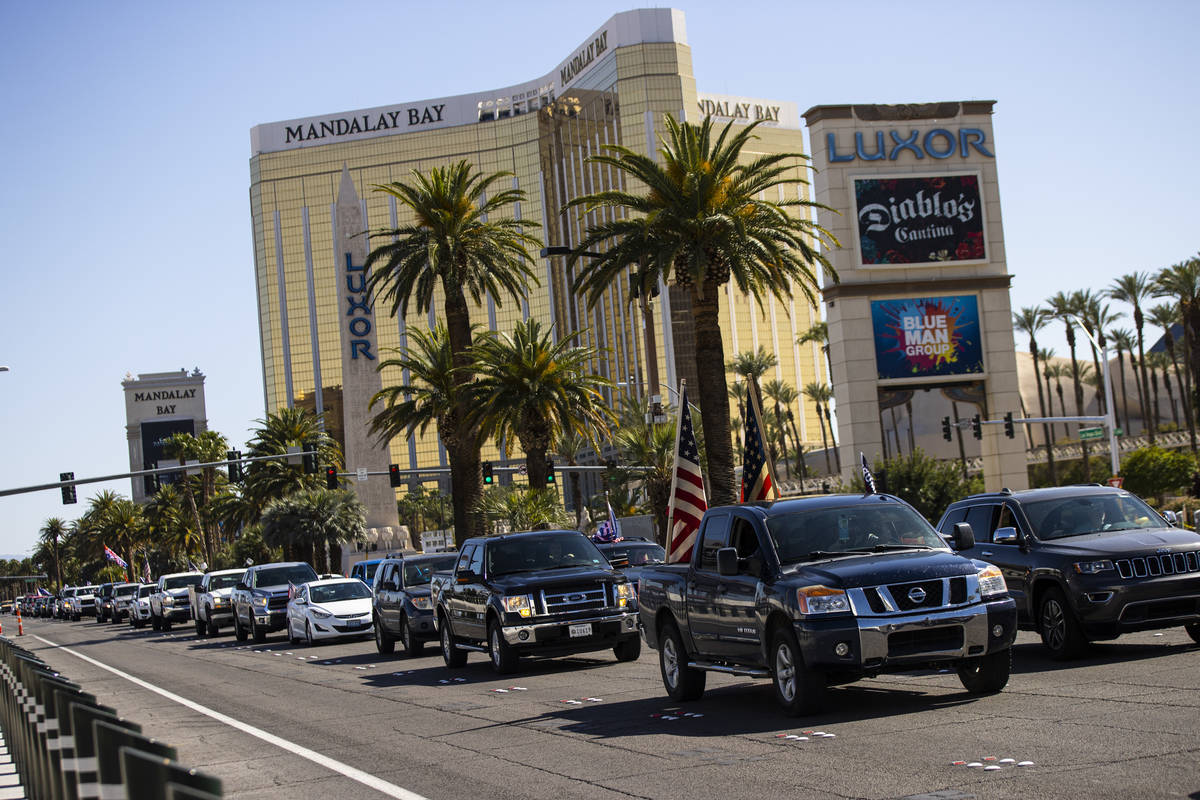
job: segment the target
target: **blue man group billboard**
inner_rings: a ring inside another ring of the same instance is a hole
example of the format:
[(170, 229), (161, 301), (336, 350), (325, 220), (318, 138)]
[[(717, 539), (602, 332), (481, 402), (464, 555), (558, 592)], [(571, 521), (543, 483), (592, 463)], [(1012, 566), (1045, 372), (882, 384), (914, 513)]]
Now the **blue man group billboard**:
[(889, 267), (986, 260), (984, 216), (978, 174), (947, 175), (856, 178), (854, 182), (855, 208), (860, 256), (863, 267)]
[(878, 376), (881, 380), (974, 374), (984, 372), (977, 296), (972, 295), (894, 299), (871, 301), (871, 311)]

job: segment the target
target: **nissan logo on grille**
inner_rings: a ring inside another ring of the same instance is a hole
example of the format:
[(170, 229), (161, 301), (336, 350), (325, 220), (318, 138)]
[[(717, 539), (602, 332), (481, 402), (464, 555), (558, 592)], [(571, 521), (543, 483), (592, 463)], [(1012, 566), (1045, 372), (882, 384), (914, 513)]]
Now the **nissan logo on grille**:
[(915, 586), (910, 589), (907, 595), (909, 600), (916, 605), (918, 605), (923, 602), (926, 597), (926, 591), (919, 586)]

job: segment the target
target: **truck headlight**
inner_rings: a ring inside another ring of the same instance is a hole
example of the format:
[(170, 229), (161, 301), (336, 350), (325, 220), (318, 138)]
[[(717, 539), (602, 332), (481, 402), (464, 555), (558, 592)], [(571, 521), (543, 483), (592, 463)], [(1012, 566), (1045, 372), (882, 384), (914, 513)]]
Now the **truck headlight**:
[(979, 570), (977, 574), (981, 596), (988, 596), (1006, 594), (1007, 589), (1002, 572), (997, 566), (988, 566)]
[(416, 597), (411, 597), (410, 600), (415, 609), (422, 610), (431, 610), (432, 606), (431, 598), (427, 596), (418, 596)]
[(162, 605), (173, 605), (176, 599), (169, 595), (165, 595), (162, 599)]
[(252, 606), (265, 609), (268, 605), (269, 601), (267, 597), (254, 597), (251, 601)]
[(1112, 561), (1108, 559), (1102, 559), (1098, 560), (1077, 562), (1073, 565), (1076, 573), (1088, 575), (1112, 571), (1114, 570), (1114, 565)]
[(632, 583), (619, 583), (615, 585), (615, 595), (617, 607), (622, 608), (630, 607), (636, 599), (636, 595)]
[(228, 601), (224, 598), (217, 597), (213, 599), (213, 607), (220, 607), (224, 605)]
[(847, 612), (851, 610), (848, 598), (843, 590), (820, 585), (798, 588), (797, 596), (800, 612), (804, 614), (821, 614)]
[(529, 595), (521, 595), (517, 596), (508, 596), (501, 598), (505, 611), (509, 613), (515, 613), (524, 618), (532, 617), (533, 613), (533, 598)]

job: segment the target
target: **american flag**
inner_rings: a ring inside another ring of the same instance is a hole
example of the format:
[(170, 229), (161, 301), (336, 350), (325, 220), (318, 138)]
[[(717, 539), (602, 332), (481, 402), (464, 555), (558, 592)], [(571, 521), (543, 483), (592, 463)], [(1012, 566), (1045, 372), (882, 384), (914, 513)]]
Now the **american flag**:
[(764, 445), (761, 422), (761, 414), (754, 389), (751, 387), (748, 393), (750, 397), (745, 428), (743, 466), (741, 489), (741, 502), (777, 499), (778, 495), (773, 483), (771, 466)]
[(123, 568), (127, 568), (128, 566), (127, 562), (122, 559), (119, 555), (105, 545), (104, 549), (104, 553), (107, 559), (116, 563)]
[(606, 495), (608, 518), (597, 525), (597, 531), (592, 537), (594, 541), (601, 542), (615, 542), (620, 540), (619, 533), (619, 524), (614, 510), (608, 500)]
[(865, 489), (867, 494), (873, 494), (877, 493), (877, 489), (874, 477), (865, 458), (865, 454), (860, 451), (860, 460)]
[(698, 447), (691, 419), (686, 389), (686, 382), (681, 381), (679, 412), (676, 435), (675, 462), (667, 520), (668, 542), (668, 563), (689, 562), (697, 530), (707, 505), (699, 459)]

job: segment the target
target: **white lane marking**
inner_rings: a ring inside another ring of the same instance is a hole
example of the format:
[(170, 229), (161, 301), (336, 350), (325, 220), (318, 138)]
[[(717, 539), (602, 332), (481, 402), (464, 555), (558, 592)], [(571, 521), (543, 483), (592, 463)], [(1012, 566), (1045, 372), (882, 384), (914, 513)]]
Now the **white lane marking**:
[(319, 753), (194, 702), (127, 673), (105, 664), (79, 652), (34, 634), (35, 639), (72, 655), (168, 699), (234, 728), (329, 769), (397, 800), (428, 800), (425, 797)]

